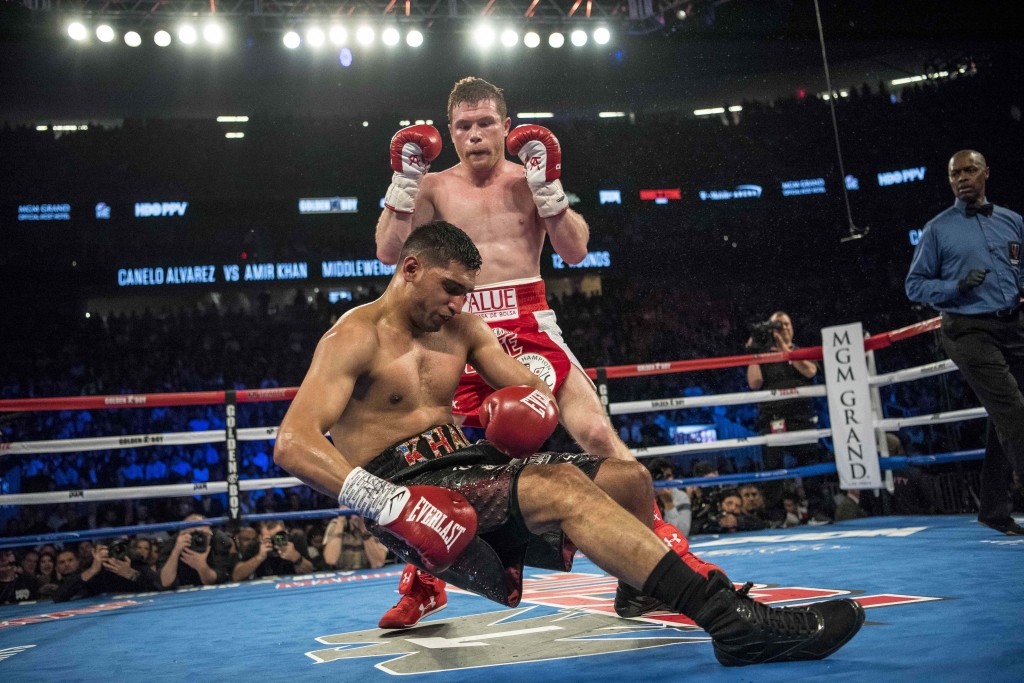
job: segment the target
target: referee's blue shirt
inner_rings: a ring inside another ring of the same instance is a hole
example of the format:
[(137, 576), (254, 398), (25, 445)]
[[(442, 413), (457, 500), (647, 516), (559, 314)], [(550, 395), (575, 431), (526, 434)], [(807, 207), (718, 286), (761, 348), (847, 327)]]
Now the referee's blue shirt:
[[(979, 214), (968, 218), (965, 213), (966, 203), (958, 198), (955, 204), (928, 222), (923, 230), (905, 281), (906, 294), (912, 301), (929, 304), (941, 311), (963, 314), (983, 314), (1016, 307), (1024, 290), (1024, 274), (1021, 267), (1021, 257), (1024, 228), (1020, 214), (996, 205), (990, 217)], [(964, 295), (959, 294), (957, 283), (973, 269), (990, 271), (982, 284)]]

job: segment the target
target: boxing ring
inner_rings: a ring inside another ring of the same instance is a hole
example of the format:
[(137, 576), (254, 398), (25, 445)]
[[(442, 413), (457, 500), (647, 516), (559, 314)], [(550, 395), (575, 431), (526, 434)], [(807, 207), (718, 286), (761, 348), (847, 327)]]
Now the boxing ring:
[[(967, 516), (874, 517), (827, 526), (692, 538), (693, 551), (723, 567), (735, 581), (755, 581), (754, 599), (786, 606), (848, 594), (868, 609), (868, 624), (850, 644), (828, 660), (731, 670), (717, 665), (704, 633), (680, 615), (656, 614), (637, 620), (618, 619), (611, 607), (616, 582), (580, 555), (571, 575), (527, 571), (522, 604), (511, 611), (473, 595), (451, 591), (448, 609), (403, 632), (382, 632), (375, 628), (378, 617), (395, 602), (400, 566), (353, 572), (331, 572), (160, 592), (102, 596), (58, 605), (30, 603), (0, 608), (0, 676), (4, 681), (215, 680), (389, 680), (390, 675), (416, 675), (437, 681), (550, 680), (620, 681), (639, 674), (652, 680), (710, 681), (815, 679), (844, 680), (951, 680), (1020, 681), (1024, 675), (1024, 588), (1017, 579), (1024, 568), (1024, 540), (998, 535)], [(788, 352), (589, 369), (609, 414), (617, 415), (825, 396), (825, 387), (616, 402), (609, 401), (608, 382), (617, 378), (734, 367), (790, 360), (821, 360), (821, 346)], [(221, 430), (0, 443), (0, 458), (171, 445), (223, 444), (227, 459), (240, 442), (273, 440), (276, 426), (237, 428), (232, 420)], [(237, 404), (291, 400), (296, 389), (257, 390), (2, 400), (0, 412), (59, 411), (224, 405), (228, 416)], [(0, 505), (35, 505), (192, 496), (299, 486), (296, 478), (238, 479), (228, 481), (0, 495)], [(748, 447), (811, 444), (831, 435), (828, 428), (633, 450), (638, 458), (707, 453)], [(179, 522), (0, 539), (0, 548), (170, 531), (225, 519)], [(836, 473), (835, 463), (826, 463), (781, 470), (658, 482), (657, 487), (711, 486)], [(875, 400), (875, 432), (985, 417), (981, 408), (886, 420)], [(885, 470), (982, 458), (982, 450), (890, 458), (880, 437), (881, 467)], [(870, 377), (876, 388), (955, 371), (953, 363), (945, 361)], [(938, 327), (937, 319), (865, 339), (868, 353)], [(336, 510), (239, 516), (240, 520), (334, 517)]]

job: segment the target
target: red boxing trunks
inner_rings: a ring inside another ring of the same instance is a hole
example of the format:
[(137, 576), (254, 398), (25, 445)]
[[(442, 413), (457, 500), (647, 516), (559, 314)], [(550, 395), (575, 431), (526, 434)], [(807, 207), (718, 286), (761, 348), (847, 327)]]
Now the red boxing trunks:
[[(479, 316), (491, 327), (507, 354), (516, 359), (546, 382), (553, 393), (563, 384), (573, 364), (582, 370), (582, 366), (564, 342), (553, 311), (548, 308), (544, 282), (539, 277), (489, 284), (468, 294), (465, 311)], [(453, 414), (466, 417), (464, 426), (480, 428), (477, 413), (484, 400), (495, 391), (467, 364), (453, 401)]]
[[(539, 535), (529, 532), (519, 510), (517, 487), (519, 474), (529, 465), (568, 463), (577, 467), (593, 480), (604, 458), (587, 454), (540, 453), (528, 458), (511, 460), (484, 440), (472, 445), (456, 425), (440, 425), (388, 448), (363, 467), (366, 471), (398, 485), (427, 485), (443, 487), (461, 493), (478, 513), (477, 535), (449, 569), (436, 575), (445, 582), (511, 607), (518, 605), (522, 592), (523, 565), (558, 571), (570, 571), (576, 549), (560, 530)], [(367, 528), (391, 551), (408, 563), (424, 569), (418, 553), (397, 536), (367, 519)]]

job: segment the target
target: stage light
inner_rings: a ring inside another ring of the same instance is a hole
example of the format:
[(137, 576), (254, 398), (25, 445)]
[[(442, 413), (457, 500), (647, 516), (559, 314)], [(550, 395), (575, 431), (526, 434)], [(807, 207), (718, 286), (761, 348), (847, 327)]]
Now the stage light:
[(516, 114), (516, 118), (523, 119), (532, 119), (553, 118), (553, 112), (520, 112)]
[(504, 46), (509, 47), (513, 47), (518, 43), (519, 37), (517, 33), (514, 30), (508, 29), (501, 33), (501, 41)]
[(352, 65), (353, 59), (353, 55), (351, 50), (347, 47), (343, 47), (339, 53), (339, 61), (341, 65), (346, 68)]
[(225, 137), (229, 139), (239, 139), (244, 138), (244, 132), (226, 132)]
[(215, 121), (222, 123), (230, 122), (233, 123), (239, 122), (240, 123), (244, 123), (249, 121), (249, 117), (247, 116), (222, 115), (217, 117)]
[(411, 120), (406, 120), (404, 119), (399, 121), (399, 125), (404, 127), (412, 125)]
[(154, 33), (154, 40), (155, 44), (161, 47), (167, 47), (171, 42), (171, 35), (167, 31), (161, 30)]
[(688, 16), (686, 11), (683, 9), (681, 9), (676, 12), (677, 19), (681, 20), (685, 20)]
[(107, 43), (112, 41), (115, 37), (114, 30), (108, 25), (104, 25), (97, 26), (96, 33), (97, 38), (102, 42)]
[(474, 30), (473, 34), (474, 42), (480, 47), (485, 49), (491, 47), (495, 41), (495, 32), (489, 25), (480, 25)]
[(625, 112), (617, 111), (603, 111), (598, 114), (599, 118), (620, 118), (626, 116)]
[(369, 122), (364, 120), (362, 123), (363, 128), (364, 127), (368, 127), (369, 126)]
[(178, 38), (183, 43), (191, 45), (197, 41), (197, 34), (194, 28), (190, 25), (185, 25), (179, 28)]
[(362, 26), (357, 31), (356, 37), (358, 42), (367, 47), (373, 43), (375, 36), (373, 29), (367, 26)]
[(695, 116), (703, 116), (710, 115), (721, 114), (725, 113), (725, 108), (721, 107), (717, 107), (713, 108), (699, 109), (693, 112)]
[(342, 26), (334, 26), (329, 29), (329, 38), (332, 43), (339, 46), (343, 44), (347, 41), (347, 32)]
[(529, 48), (533, 48), (537, 47), (540, 43), (540, 36), (535, 32), (531, 31), (526, 33), (524, 37), (524, 44)]
[(206, 25), (203, 30), (203, 36), (207, 43), (213, 45), (217, 45), (222, 43), (224, 39), (224, 33), (222, 27), (218, 24), (212, 23)]
[(83, 24), (75, 22), (68, 25), (68, 34), (71, 39), (78, 41), (84, 40), (87, 36), (87, 31)]
[(423, 44), (423, 35), (420, 31), (416, 30), (412, 30), (407, 34), (406, 41), (409, 46), (413, 47), (417, 47)]
[(384, 30), (382, 34), (382, 42), (389, 46), (397, 45), (400, 39), (400, 35), (397, 29), (390, 27)]
[(729, 106), (728, 109), (729, 112), (738, 112), (742, 111), (743, 107), (739, 105), (735, 105), (733, 106)]
[(585, 31), (581, 30), (576, 30), (571, 33), (571, 41), (573, 45), (579, 47), (585, 45), (587, 41), (588, 37)]
[(124, 36), (124, 40), (127, 45), (131, 47), (139, 47), (142, 42), (141, 36), (137, 32), (133, 31), (128, 31)]
[(550, 47), (555, 48), (561, 48), (564, 44), (565, 40), (563, 34), (557, 32), (550, 34), (548, 41)]
[(283, 37), (283, 42), (286, 48), (291, 49), (296, 49), (301, 43), (301, 39), (297, 32), (289, 31)]
[(306, 43), (312, 47), (321, 47), (325, 41), (325, 37), (323, 31), (318, 28), (312, 28), (307, 31), (306, 38)]
[(599, 44), (603, 45), (608, 43), (610, 39), (610, 33), (608, 29), (603, 27), (600, 27), (595, 30), (593, 34), (594, 41)]

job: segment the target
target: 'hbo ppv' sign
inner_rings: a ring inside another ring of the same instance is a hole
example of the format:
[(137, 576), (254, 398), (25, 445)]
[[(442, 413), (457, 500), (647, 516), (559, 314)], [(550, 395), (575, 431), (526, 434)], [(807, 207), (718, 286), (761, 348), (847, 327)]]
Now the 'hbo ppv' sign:
[(827, 395), (835, 455), (841, 489), (875, 489), (883, 487), (875, 439), (862, 327), (860, 323), (823, 328), (822, 341)]

